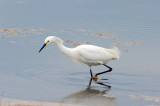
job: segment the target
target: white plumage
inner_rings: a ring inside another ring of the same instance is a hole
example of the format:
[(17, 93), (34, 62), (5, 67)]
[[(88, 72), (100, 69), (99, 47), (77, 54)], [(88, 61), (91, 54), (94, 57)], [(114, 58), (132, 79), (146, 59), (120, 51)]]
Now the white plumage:
[(69, 48), (64, 46), (63, 44), (63, 40), (62, 40), (59, 38), (55, 36), (50, 36), (45, 39), (45, 43), (42, 48), (41, 48), (39, 52), (48, 44), (51, 43), (55, 43), (61, 52), (71, 58), (72, 60), (77, 61), (84, 64), (87, 64), (90, 68), (91, 70), (91, 66), (103, 65), (107, 64), (110, 60), (119, 59), (120, 53), (117, 47), (111, 48), (113, 49), (108, 49), (92, 45), (81, 45), (74, 48)]
[(82, 62), (90, 66), (94, 65), (93, 66), (104, 64), (106, 64), (111, 60), (120, 58), (119, 57), (119, 53), (120, 52), (116, 51), (116, 48), (112, 49), (107, 49), (100, 47), (92, 45), (81, 45), (77, 47), (76, 46), (75, 50), (78, 51), (78, 55), (80, 56)]

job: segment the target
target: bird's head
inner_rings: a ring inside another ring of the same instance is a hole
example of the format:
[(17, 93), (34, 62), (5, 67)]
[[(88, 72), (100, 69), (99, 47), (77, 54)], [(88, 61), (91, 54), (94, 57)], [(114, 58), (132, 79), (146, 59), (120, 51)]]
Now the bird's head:
[(39, 51), (39, 54), (43, 48), (50, 43), (56, 43), (57, 44), (59, 42), (63, 42), (61, 39), (55, 36), (48, 36), (45, 40), (43, 45)]

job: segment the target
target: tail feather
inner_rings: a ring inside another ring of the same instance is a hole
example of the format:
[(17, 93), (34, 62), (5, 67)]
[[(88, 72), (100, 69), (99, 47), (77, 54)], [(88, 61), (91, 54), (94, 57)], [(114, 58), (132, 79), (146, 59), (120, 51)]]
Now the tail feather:
[(116, 56), (112, 59), (119, 59), (120, 55), (120, 51), (117, 47), (113, 47), (112, 49), (115, 55)]

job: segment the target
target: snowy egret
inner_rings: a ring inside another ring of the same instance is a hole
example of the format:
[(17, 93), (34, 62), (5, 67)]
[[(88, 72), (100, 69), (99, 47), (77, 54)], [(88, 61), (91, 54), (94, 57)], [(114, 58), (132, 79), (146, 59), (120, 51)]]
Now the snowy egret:
[[(107, 65), (106, 65), (110, 60), (119, 59), (120, 53), (120, 52), (117, 47), (111, 48), (113, 49), (108, 49), (92, 45), (81, 45), (74, 48), (69, 48), (64, 46), (63, 44), (63, 40), (62, 40), (59, 38), (55, 36), (48, 36), (45, 40), (44, 44), (39, 51), (40, 53), (41, 51), (47, 44), (51, 43), (55, 43), (56, 45), (62, 53), (71, 58), (72, 60), (77, 61), (84, 64), (88, 65), (90, 69), (90, 74), (92, 79), (97, 80), (98, 78), (97, 76), (104, 73), (111, 72), (112, 70), (112, 68)], [(93, 76), (91, 66), (96, 66), (98, 65), (103, 65), (110, 69), (109, 70), (98, 73)]]

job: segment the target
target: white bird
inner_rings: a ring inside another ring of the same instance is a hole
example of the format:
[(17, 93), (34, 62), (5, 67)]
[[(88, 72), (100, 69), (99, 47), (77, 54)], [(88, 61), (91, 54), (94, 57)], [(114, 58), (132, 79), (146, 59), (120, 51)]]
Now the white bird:
[[(120, 52), (117, 47), (115, 47), (111, 49), (107, 49), (105, 48), (92, 45), (80, 45), (74, 48), (69, 48), (63, 45), (63, 43), (64, 41), (59, 38), (55, 36), (48, 36), (45, 40), (44, 44), (39, 51), (40, 53), (41, 51), (47, 44), (51, 43), (55, 43), (59, 50), (64, 54), (73, 60), (88, 65), (90, 69), (91, 78), (95, 80), (99, 79), (98, 78), (97, 76), (104, 73), (109, 72), (113, 71), (112, 70), (112, 68), (106, 65), (110, 60), (119, 59), (120, 55)], [(109, 68), (109, 70), (95, 74), (93, 77), (92, 73), (91, 66), (96, 66), (99, 65), (103, 65)]]

